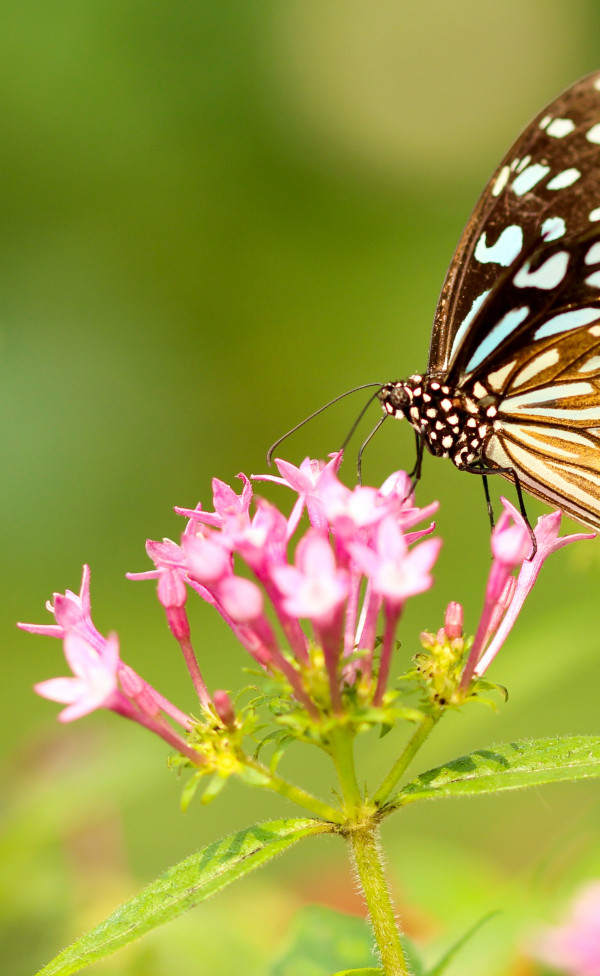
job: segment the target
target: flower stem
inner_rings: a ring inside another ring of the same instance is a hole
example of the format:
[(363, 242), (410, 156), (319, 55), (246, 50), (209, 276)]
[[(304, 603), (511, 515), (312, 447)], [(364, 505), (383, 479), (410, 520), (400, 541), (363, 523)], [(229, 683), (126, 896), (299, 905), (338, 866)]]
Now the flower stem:
[(401, 943), (393, 906), (383, 868), (382, 857), (378, 842), (376, 822), (370, 821), (347, 834), (352, 849), (353, 857), (369, 914), (383, 969), (385, 976), (408, 976), (408, 969)]
[(264, 785), (295, 803), (306, 808), (319, 817), (329, 822), (340, 824), (344, 822), (345, 817), (342, 812), (320, 800), (301, 788), (273, 774), (259, 762), (253, 761), (245, 757), (244, 762), (248, 767), (261, 773), (269, 781)]
[(385, 803), (398, 781), (409, 765), (413, 758), (441, 717), (443, 713), (440, 711), (434, 714), (424, 715), (405, 747), (402, 753), (380, 785), (373, 797), (373, 801), (378, 808)]
[(340, 726), (332, 730), (329, 737), (329, 751), (335, 766), (341, 788), (346, 816), (351, 821), (356, 821), (362, 806), (362, 799), (356, 776), (356, 772), (353, 751), (353, 737), (347, 728)]

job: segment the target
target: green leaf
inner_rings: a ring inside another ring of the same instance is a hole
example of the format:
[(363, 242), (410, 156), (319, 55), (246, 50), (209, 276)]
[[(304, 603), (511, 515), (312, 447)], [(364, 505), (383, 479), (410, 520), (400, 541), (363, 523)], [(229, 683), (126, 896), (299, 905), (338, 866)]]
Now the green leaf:
[(480, 919), (472, 926), (467, 931), (464, 935), (460, 937), (442, 958), (425, 976), (441, 976), (460, 950), (476, 933), (487, 921), (499, 914), (497, 911), (489, 913)]
[(381, 975), (381, 970), (373, 967), (378, 962), (373, 947), (373, 934), (366, 920), (322, 906), (307, 906), (299, 911), (294, 918), (288, 942), (283, 952), (269, 970), (269, 976), (330, 976), (334, 972), (347, 971), (349, 967), (364, 967), (350, 971), (356, 974), (364, 973)]
[(57, 956), (39, 972), (39, 976), (68, 976), (93, 962), (104, 958), (119, 948), (135, 940), (148, 931), (180, 915), (239, 878), (266, 862), (304, 837), (330, 831), (332, 826), (323, 821), (297, 818), (264, 823), (242, 830), (208, 846), (173, 866), (138, 895), (119, 907), (113, 914)]
[(390, 803), (392, 808), (423, 799), (494, 792), (568, 780), (574, 780), (600, 776), (600, 736), (573, 736), (569, 737), (512, 742), (482, 749), (420, 774), (418, 778), (405, 786)]

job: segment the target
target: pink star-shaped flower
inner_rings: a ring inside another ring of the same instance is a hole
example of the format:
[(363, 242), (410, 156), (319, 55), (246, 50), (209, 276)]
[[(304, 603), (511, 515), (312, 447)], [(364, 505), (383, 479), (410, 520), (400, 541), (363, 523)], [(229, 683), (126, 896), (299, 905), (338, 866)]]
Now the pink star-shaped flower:
[(64, 639), (64, 651), (66, 659), (73, 673), (73, 677), (62, 677), (46, 680), (35, 685), (34, 689), (40, 696), (68, 705), (58, 716), (60, 722), (69, 722), (79, 718), (100, 707), (110, 708), (115, 702), (118, 695), (117, 672), (120, 666), (118, 638), (111, 634), (104, 643), (103, 652), (99, 653), (91, 644), (75, 632), (71, 630)]

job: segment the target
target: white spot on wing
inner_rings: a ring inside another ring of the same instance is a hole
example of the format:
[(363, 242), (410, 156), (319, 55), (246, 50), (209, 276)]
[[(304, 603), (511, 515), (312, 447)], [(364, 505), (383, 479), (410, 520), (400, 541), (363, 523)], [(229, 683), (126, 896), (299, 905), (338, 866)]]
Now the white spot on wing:
[[(536, 339), (544, 338), (571, 330), (591, 323), (600, 319), (600, 309), (586, 307), (561, 313), (551, 318), (536, 330), (533, 338)], [(590, 329), (590, 334), (597, 334)]]
[(596, 337), (600, 337), (600, 326), (595, 325), (591, 327), (588, 331), (592, 336)]
[(526, 166), (530, 163), (531, 159), (531, 155), (527, 155), (521, 159), (518, 163), (516, 167), (516, 172), (519, 173), (524, 170)]
[(488, 248), (486, 242), (486, 232), (484, 231), (478, 241), (474, 254), (475, 259), (482, 263), (495, 263), (508, 268), (520, 252), (523, 244), (523, 232), (521, 227), (517, 225), (510, 225), (503, 230), (495, 244)]
[(564, 118), (556, 118), (546, 127), (546, 133), (551, 136), (558, 139), (563, 138), (575, 130), (575, 125), (572, 120)]
[(470, 310), (465, 317), (455, 335), (450, 355), (450, 359), (453, 357), (461, 342), (470, 324), (474, 318), (477, 312), (489, 294), (490, 288), (479, 295), (473, 302)]
[(559, 238), (565, 234), (566, 230), (566, 223), (562, 217), (555, 216), (547, 218), (542, 225), (541, 235), (545, 241), (551, 241)]
[(594, 124), (588, 131), (585, 136), (586, 140), (593, 144), (600, 144), (600, 124)]
[(600, 220), (600, 207), (593, 209), (589, 214), (589, 218), (588, 218), (591, 222), (595, 222), (599, 220)]
[(548, 182), (546, 188), (551, 191), (563, 189), (575, 183), (581, 176), (581, 171), (573, 167), (571, 167), (561, 172)]
[(497, 392), (503, 390), (510, 374), (515, 365), (516, 361), (513, 360), (500, 369), (497, 370), (487, 375), (487, 383)]
[(525, 263), (516, 274), (513, 280), (514, 285), (520, 288), (533, 287), (545, 290), (551, 290), (558, 286), (565, 277), (569, 261), (569, 254), (565, 251), (560, 251), (550, 256), (536, 271), (530, 272), (530, 262)]
[(596, 264), (600, 262), (600, 242), (595, 242), (591, 247), (586, 254), (584, 260), (587, 265)]
[(513, 181), (512, 188), (515, 194), (520, 196), (529, 191), (547, 175), (550, 171), (550, 166), (534, 163), (518, 174)]
[(592, 287), (596, 287), (596, 288), (600, 287), (600, 271), (596, 271), (589, 276), (585, 279), (585, 283)]
[(475, 351), (466, 367), (466, 371), (470, 372), (474, 369), (506, 338), (525, 320), (528, 315), (530, 310), (528, 306), (523, 306), (518, 308), (510, 310), (491, 330)]
[(600, 91), (600, 76), (597, 76), (599, 77), (595, 79), (593, 83), (593, 86), (595, 89)]
[(545, 115), (541, 120), (539, 124), (539, 128), (544, 129), (545, 129), (547, 125), (551, 122), (552, 118), (550, 115)]
[(491, 192), (494, 197), (498, 196), (506, 186), (510, 175), (510, 170), (509, 166), (503, 166), (495, 182)]
[(560, 357), (557, 348), (552, 348), (534, 358), (531, 362), (518, 373), (512, 384), (515, 388), (527, 382), (539, 373), (557, 363)]
[(590, 372), (600, 370), (600, 356), (597, 355), (593, 356), (578, 368), (578, 372)]

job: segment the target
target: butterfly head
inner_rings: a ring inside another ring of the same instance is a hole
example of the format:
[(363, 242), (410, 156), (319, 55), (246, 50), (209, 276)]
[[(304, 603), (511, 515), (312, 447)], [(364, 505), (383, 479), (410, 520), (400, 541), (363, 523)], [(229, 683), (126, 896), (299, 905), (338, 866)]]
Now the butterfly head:
[(379, 392), (378, 397), (386, 414), (397, 419), (406, 418), (417, 433), (431, 454), (441, 457), (449, 457), (458, 468), (469, 467), (480, 462), (483, 448), (493, 429), (493, 419), (497, 411), (485, 389), (481, 387), (482, 399), (455, 390), (428, 375), (413, 375), (408, 380), (385, 384)]

